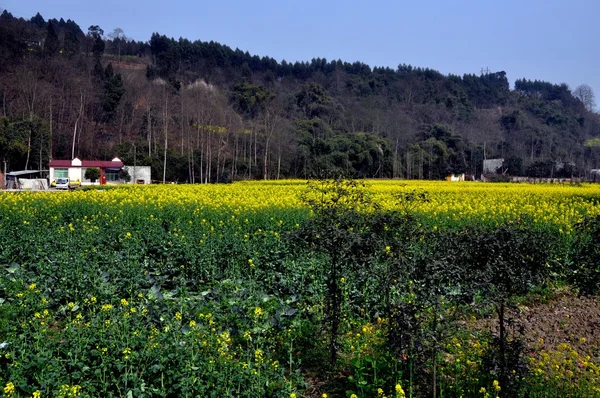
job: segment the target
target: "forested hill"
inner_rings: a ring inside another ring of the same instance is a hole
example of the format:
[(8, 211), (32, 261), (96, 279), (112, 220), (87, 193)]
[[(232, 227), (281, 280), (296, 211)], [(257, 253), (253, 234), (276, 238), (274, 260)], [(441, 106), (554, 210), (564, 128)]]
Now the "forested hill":
[(593, 168), (600, 167), (600, 118), (594, 111), (593, 91), (585, 84), (572, 90), (566, 85), (526, 79), (515, 80), (513, 90), (504, 71), (458, 76), (403, 64), (395, 69), (321, 59), (292, 63), (255, 55), (214, 42), (176, 40), (154, 33), (147, 43), (128, 40), (121, 28), (107, 34), (98, 26), (90, 26), (85, 33), (76, 22), (44, 18), (38, 14), (29, 20), (14, 17), (6, 10), (0, 17), (0, 161), (7, 160), (9, 170), (48, 168), (48, 159), (69, 159), (73, 156), (88, 159), (109, 159), (118, 155), (128, 164), (151, 164), (156, 180), (201, 182), (254, 178), (308, 177), (330, 172), (358, 177), (443, 178), (449, 173), (481, 174), (483, 158), (505, 158), (504, 173), (513, 175), (556, 176), (583, 175)]

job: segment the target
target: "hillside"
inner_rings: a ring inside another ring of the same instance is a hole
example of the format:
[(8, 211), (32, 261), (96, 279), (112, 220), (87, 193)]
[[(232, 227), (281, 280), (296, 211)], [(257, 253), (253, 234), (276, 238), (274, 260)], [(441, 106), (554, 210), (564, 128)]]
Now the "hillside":
[(0, 17), (0, 80), (2, 115), (0, 122), (0, 158), (7, 160), (9, 170), (47, 168), (48, 160), (72, 158), (107, 159), (117, 155), (129, 164), (151, 164), (156, 180), (201, 182), (264, 178), (303, 177), (332, 173), (358, 177), (381, 177), (441, 179), (449, 173), (481, 174), (483, 158), (505, 158), (504, 173), (539, 177), (585, 175), (593, 168), (600, 167), (600, 117), (592, 111), (593, 95), (583, 86), (571, 91), (567, 85), (518, 78), (512, 85), (504, 71), (459, 76), (442, 74), (434, 70), (401, 64), (395, 69), (321, 59), (292, 63), (258, 56), (214, 42), (176, 40), (154, 33), (147, 43), (127, 40), (118, 30), (106, 35), (99, 26), (90, 26), (86, 34), (74, 21), (46, 19), (38, 14), (29, 20), (16, 18), (6, 11)]

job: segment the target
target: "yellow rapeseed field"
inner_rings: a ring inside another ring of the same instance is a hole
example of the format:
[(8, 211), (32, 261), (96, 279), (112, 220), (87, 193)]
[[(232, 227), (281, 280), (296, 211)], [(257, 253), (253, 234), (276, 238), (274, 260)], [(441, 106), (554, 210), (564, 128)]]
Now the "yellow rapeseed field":
[[(452, 183), (441, 181), (367, 181), (375, 201), (387, 210), (398, 206), (397, 193), (423, 189), (430, 200), (416, 205), (414, 210), (430, 217), (436, 224), (443, 225), (476, 221), (494, 223), (522, 216), (530, 216), (536, 223), (556, 225), (564, 229), (565, 234), (584, 217), (600, 214), (600, 186), (591, 184), (579, 186), (543, 184), (499, 184), (472, 182)], [(79, 206), (116, 211), (138, 210), (193, 209), (197, 217), (205, 210), (221, 210), (233, 214), (271, 209), (298, 209), (304, 206), (298, 196), (306, 187), (306, 181), (285, 181), (242, 182), (226, 185), (179, 185), (131, 186), (105, 191), (84, 191), (65, 193), (32, 193), (0, 196), (0, 208), (4, 211), (20, 213), (27, 219), (45, 213), (51, 208)]]
[[(600, 185), (516, 184), (500, 184), (473, 182), (456, 183), (432, 181), (367, 181), (374, 200), (387, 210), (398, 207), (397, 193), (421, 190), (427, 193), (428, 201), (418, 203), (413, 209), (431, 221), (433, 227), (438, 227), (476, 222), (494, 224), (527, 215), (537, 224), (556, 227), (567, 233), (586, 216), (600, 215)], [(82, 215), (89, 211), (88, 217), (108, 216), (117, 217), (131, 211), (156, 212), (186, 210), (186, 217), (201, 217), (205, 211), (219, 211), (233, 215), (268, 210), (302, 209), (304, 205), (299, 196), (306, 186), (306, 181), (294, 180), (261, 182), (240, 182), (227, 185), (177, 185), (131, 186), (105, 191), (83, 191), (64, 193), (45, 193), (7, 194), (0, 196), (0, 210), (21, 215), (25, 223), (34, 218), (59, 215), (61, 208), (81, 207)]]

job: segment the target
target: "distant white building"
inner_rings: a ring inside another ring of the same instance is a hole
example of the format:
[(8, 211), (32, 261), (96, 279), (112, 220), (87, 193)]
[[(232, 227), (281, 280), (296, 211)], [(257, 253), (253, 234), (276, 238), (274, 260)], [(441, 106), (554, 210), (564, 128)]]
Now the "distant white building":
[(139, 184), (151, 184), (151, 166), (123, 166), (123, 170), (127, 171), (131, 179), (128, 183)]
[(503, 165), (504, 159), (502, 158), (498, 158), (500, 159), (488, 159), (483, 161), (483, 173), (486, 174), (491, 174), (498, 173), (498, 171)]
[(446, 180), (449, 181), (454, 182), (465, 181), (465, 174), (463, 173), (459, 174), (451, 174), (446, 177)]

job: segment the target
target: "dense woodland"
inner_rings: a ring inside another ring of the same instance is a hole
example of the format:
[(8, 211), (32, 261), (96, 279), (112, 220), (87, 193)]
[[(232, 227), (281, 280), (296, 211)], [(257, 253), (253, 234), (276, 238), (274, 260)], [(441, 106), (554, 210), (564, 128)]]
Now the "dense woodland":
[(98, 26), (90, 26), (85, 33), (73, 20), (45, 20), (39, 13), (29, 20), (15, 18), (6, 9), (0, 17), (0, 161), (6, 160), (8, 170), (46, 169), (49, 159), (108, 159), (119, 155), (126, 164), (151, 165), (156, 181), (211, 182), (245, 179), (270, 179), (335, 174), (364, 178), (440, 179), (451, 173), (481, 174), (483, 158), (505, 158), (500, 174), (539, 177), (587, 176), (590, 169), (600, 167), (600, 117), (595, 111), (594, 92), (584, 84), (572, 90), (566, 85), (526, 79), (515, 80), (513, 90), (504, 71), (459, 76), (442, 74), (434, 70), (401, 64), (396, 69), (322, 59), (292, 63), (255, 55), (214, 42), (177, 40), (155, 33), (147, 43), (129, 40), (122, 28), (106, 33)]

